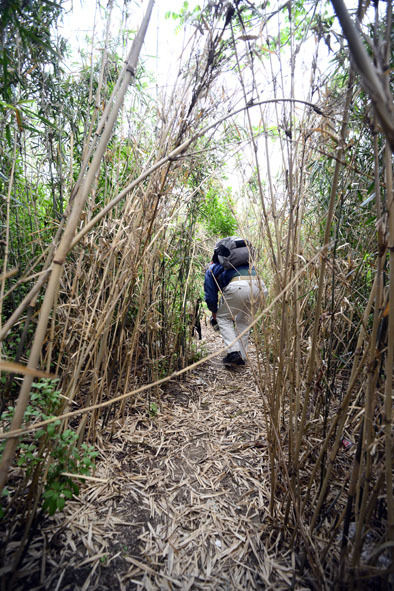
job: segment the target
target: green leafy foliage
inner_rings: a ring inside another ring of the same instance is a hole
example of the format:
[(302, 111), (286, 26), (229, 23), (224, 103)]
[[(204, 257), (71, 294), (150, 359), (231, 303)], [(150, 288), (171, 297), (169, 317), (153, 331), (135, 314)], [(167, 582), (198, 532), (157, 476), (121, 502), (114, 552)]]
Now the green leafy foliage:
[(193, 9), (189, 5), (189, 1), (185, 0), (181, 8), (179, 13), (172, 11), (167, 11), (165, 14), (165, 18), (168, 19), (179, 20), (181, 26), (182, 25), (189, 21), (194, 17), (198, 17), (201, 12), (201, 8), (200, 5), (196, 5)]
[(43, 507), (51, 515), (64, 508), (66, 500), (71, 499), (73, 494), (77, 495), (79, 492), (79, 487), (70, 476), (63, 474), (65, 472), (74, 474), (88, 475), (94, 466), (94, 459), (98, 454), (91, 445), (84, 443), (78, 448), (76, 444), (79, 436), (69, 428), (61, 434), (53, 434), (54, 443), (51, 454), (51, 464), (48, 473), (46, 485), (43, 494)]
[(218, 189), (212, 187), (208, 190), (200, 209), (201, 216), (200, 218), (203, 223), (210, 234), (223, 237), (234, 234), (237, 227), (237, 222), (233, 213), (233, 205), (231, 200), (230, 191), (228, 190), (223, 194), (219, 193)]
[(0, 4), (0, 33), (2, 41), (0, 48), (0, 66), (2, 74), (0, 78), (0, 95), (6, 102), (13, 103), (15, 90), (21, 84), (25, 85), (33, 83), (39, 86), (39, 80), (43, 65), (54, 63), (52, 62), (58, 58), (58, 48), (54, 47), (51, 41), (51, 26), (59, 16), (62, 10), (62, 2), (43, 1), (39, 0), (3, 0)]
[[(98, 454), (91, 445), (84, 443), (78, 447), (78, 434), (69, 428), (59, 433), (60, 420), (56, 420), (46, 426), (35, 431), (32, 439), (28, 442), (20, 441), (17, 450), (17, 465), (24, 470), (27, 476), (31, 476), (36, 468), (42, 466), (47, 462), (48, 469), (42, 495), (42, 508), (50, 514), (63, 509), (66, 501), (79, 492), (79, 488), (71, 476), (64, 474), (83, 475), (88, 475), (94, 467), (94, 459)], [(53, 413), (60, 407), (60, 391), (55, 388), (58, 380), (45, 379), (33, 383), (30, 401), (24, 415), (24, 423), (29, 424), (47, 419), (54, 418)], [(0, 416), (0, 421), (3, 431), (8, 429), (14, 413), (14, 408), (10, 407)], [(5, 443), (1, 444), (0, 450), (2, 453)], [(0, 516), (4, 515), (4, 509), (0, 509)], [(3, 496), (8, 493), (4, 490)]]

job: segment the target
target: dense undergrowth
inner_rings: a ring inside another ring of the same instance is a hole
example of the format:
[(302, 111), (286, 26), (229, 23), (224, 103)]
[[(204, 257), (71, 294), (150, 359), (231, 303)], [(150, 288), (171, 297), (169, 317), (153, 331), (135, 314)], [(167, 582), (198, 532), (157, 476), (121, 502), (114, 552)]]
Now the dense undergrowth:
[[(77, 474), (88, 475), (94, 464), (94, 444), (105, 433), (114, 432), (132, 405), (136, 388), (158, 381), (197, 360), (193, 326), (202, 312), (202, 277), (217, 237), (237, 233), (251, 239), (256, 248), (256, 267), (270, 289), (264, 317), (258, 317), (253, 333), (258, 359), (254, 378), (265, 402), (264, 418), (269, 441), (271, 516), (280, 515), (283, 545), (303, 550), (304, 564), (316, 581), (339, 588), (388, 587), (393, 539), (391, 406), (393, 335), (389, 307), (393, 260), (391, 149), (360, 78), (350, 68), (348, 51), (329, 2), (294, 2), (275, 7), (244, 2), (212, 3), (191, 12), (186, 2), (180, 13), (171, 15), (191, 36), (171, 92), (153, 97), (148, 69), (140, 64), (103, 150), (67, 248), (57, 259), (108, 123), (108, 112), (124, 78), (122, 48), (127, 23), (127, 3), (122, 8), (110, 3), (104, 13), (103, 51), (93, 50), (89, 65), (82, 56), (78, 74), (66, 74), (66, 42), (54, 33), (62, 6), (32, 1), (21, 19), (21, 3), (7, 3), (0, 21), (3, 42), (0, 61), (6, 74), (0, 87), (0, 171), (2, 360), (32, 365), (46, 372), (44, 380), (31, 385), (35, 367), (28, 372), (21, 390), (21, 366), (1, 373), (1, 436), (20, 427), (28, 429), (19, 439), (10, 467), (3, 458), (3, 484), (8, 480), (2, 499), (3, 558), (15, 547), (11, 570), (15, 574), (42, 512), (62, 509), (67, 499), (78, 492)], [(391, 57), (390, 3), (376, 3), (373, 14), (360, 2), (359, 18), (379, 72), (386, 72)], [(117, 13), (123, 27), (115, 40), (109, 18)], [(151, 410), (155, 386), (146, 392), (146, 414)], [(390, 76), (381, 77), (390, 102)], [(307, 76), (310, 81), (301, 91), (295, 82)], [(23, 409), (21, 392), (32, 390)], [(348, 458), (344, 464), (337, 450), (347, 449)], [(61, 267), (57, 282), (51, 283), (56, 265)], [(37, 425), (54, 415), (53, 423)]]

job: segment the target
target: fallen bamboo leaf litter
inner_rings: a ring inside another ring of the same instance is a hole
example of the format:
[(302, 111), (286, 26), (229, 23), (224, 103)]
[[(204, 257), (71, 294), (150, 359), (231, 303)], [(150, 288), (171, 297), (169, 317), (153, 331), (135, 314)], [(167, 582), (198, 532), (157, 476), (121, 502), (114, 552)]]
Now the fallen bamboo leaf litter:
[[(270, 467), (263, 416), (263, 400), (253, 382), (251, 366), (235, 374), (223, 368), (218, 360), (210, 360), (185, 380), (171, 382), (157, 400), (158, 412), (153, 418), (142, 414), (128, 416), (109, 442), (100, 444), (101, 457), (93, 479), (81, 484), (81, 496), (67, 504), (64, 512), (48, 519), (44, 532), (46, 543), (45, 562), (42, 557), (42, 540), (35, 540), (31, 546), (24, 571), (38, 571), (48, 587), (65, 591), (79, 589), (194, 589), (198, 590), (253, 589), (306, 589), (310, 587), (296, 571), (291, 553), (281, 548), (280, 533), (269, 513), (270, 497)], [(217, 336), (204, 332), (204, 347), (213, 350), (218, 346)], [(274, 514), (283, 520), (283, 504), (278, 501), (274, 506)], [(285, 484), (278, 482), (278, 490), (283, 493)], [(316, 537), (314, 544), (325, 544)], [(251, 365), (256, 362), (251, 354)]]

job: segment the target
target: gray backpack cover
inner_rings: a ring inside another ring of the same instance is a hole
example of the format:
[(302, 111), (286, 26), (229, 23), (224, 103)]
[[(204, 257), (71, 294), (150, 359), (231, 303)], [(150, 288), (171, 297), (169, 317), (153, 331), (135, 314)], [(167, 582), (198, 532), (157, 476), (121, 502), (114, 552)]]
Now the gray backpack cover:
[(242, 265), (249, 265), (249, 260), (253, 258), (254, 254), (253, 248), (250, 242), (239, 237), (234, 236), (225, 238), (217, 242), (214, 252), (220, 264), (226, 269), (235, 268)]

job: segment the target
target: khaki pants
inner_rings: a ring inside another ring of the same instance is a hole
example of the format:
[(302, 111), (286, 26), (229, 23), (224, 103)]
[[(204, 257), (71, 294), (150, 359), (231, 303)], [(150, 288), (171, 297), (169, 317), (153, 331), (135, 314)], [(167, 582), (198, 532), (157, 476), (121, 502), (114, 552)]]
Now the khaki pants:
[[(230, 282), (223, 290), (223, 294), (220, 301), (216, 317), (219, 327), (220, 333), (226, 346), (235, 340), (244, 329), (250, 324), (252, 317), (262, 300), (262, 296), (266, 295), (267, 291), (263, 282), (257, 278), (252, 280), (247, 278)], [(239, 350), (244, 360), (248, 349), (248, 344), (249, 330), (244, 335), (227, 350), (228, 354)]]

